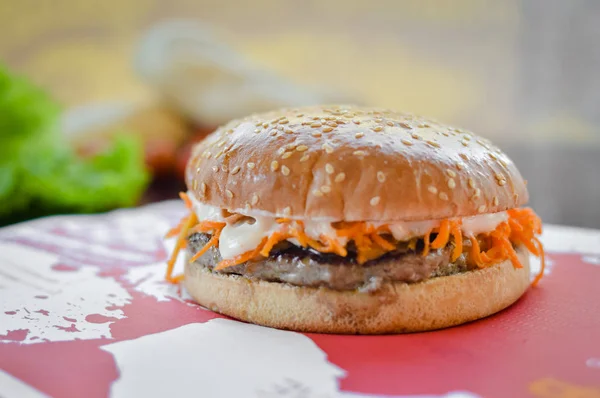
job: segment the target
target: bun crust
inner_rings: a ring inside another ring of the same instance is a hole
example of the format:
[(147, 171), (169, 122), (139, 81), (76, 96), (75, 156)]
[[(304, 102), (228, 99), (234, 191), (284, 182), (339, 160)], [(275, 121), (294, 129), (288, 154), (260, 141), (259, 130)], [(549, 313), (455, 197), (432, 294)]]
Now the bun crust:
[(214, 273), (186, 261), (185, 278), (184, 283), (188, 291), (197, 302), (214, 311), (245, 321), (267, 326), (304, 332), (358, 334), (376, 334), (425, 331), (449, 327), (489, 316), (513, 304), (528, 288), (530, 275), (529, 256), (526, 250), (521, 247), (516, 250), (524, 268), (515, 269), (509, 260), (484, 269), (431, 279), (415, 284), (391, 283), (375, 293), (364, 293), (353, 291), (337, 291), (325, 288), (299, 287), (281, 283), (251, 280), (239, 276)]
[(416, 116), (386, 110), (349, 106), (331, 106), (281, 110), (236, 120), (220, 128), (195, 147), (186, 171), (186, 183), (197, 199), (206, 204), (246, 214), (259, 213), (270, 216), (332, 221), (408, 221), (461, 217), (507, 210), (525, 204), (528, 198), (526, 185), (515, 165), (503, 152), (488, 141), (469, 132)]

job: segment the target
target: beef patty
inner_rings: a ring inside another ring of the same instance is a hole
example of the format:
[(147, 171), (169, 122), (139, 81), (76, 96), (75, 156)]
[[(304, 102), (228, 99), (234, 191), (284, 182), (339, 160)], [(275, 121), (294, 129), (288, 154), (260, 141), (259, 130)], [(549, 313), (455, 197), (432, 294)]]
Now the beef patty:
[[(296, 286), (325, 287), (337, 290), (348, 290), (375, 291), (385, 282), (397, 282), (414, 283), (438, 276), (444, 276), (466, 271), (472, 269), (466, 263), (464, 254), (454, 262), (450, 262), (452, 246), (430, 251), (425, 257), (417, 250), (412, 250), (405, 246), (363, 264), (358, 264), (351, 253), (348, 257), (342, 257), (332, 254), (319, 253), (311, 249), (306, 249), (289, 244), (277, 245), (269, 257), (258, 261), (251, 261), (214, 272), (239, 275), (252, 279), (288, 283)], [(191, 265), (212, 269), (222, 260), (218, 248), (212, 247)], [(196, 233), (188, 237), (188, 250), (190, 257), (203, 248), (210, 238), (210, 234)]]

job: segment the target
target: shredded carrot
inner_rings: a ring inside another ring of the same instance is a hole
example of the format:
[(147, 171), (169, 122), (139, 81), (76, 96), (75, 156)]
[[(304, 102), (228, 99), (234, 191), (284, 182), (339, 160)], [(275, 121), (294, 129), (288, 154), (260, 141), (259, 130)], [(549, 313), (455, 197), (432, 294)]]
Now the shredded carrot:
[(188, 217), (186, 221), (183, 225), (179, 233), (175, 247), (167, 263), (167, 268), (165, 278), (168, 281), (172, 283), (176, 283), (179, 281), (172, 276), (173, 271), (177, 257), (186, 240), (188, 231), (197, 221), (196, 214), (192, 212)]
[(226, 226), (226, 223), (222, 222), (212, 221), (202, 221), (195, 225), (191, 230), (191, 232), (207, 232), (221, 230)]
[(326, 253), (334, 253), (343, 257), (347, 257), (347, 252), (346, 248), (341, 245), (336, 239), (329, 237), (325, 235), (321, 235), (321, 239), (327, 244), (322, 247), (320, 251)]
[(212, 247), (218, 246), (219, 240), (220, 235), (222, 230), (220, 229), (221, 230), (216, 230), (212, 236), (209, 240), (204, 246), (204, 247), (191, 257), (189, 261), (191, 263), (195, 261), (199, 258), (204, 254)]
[(181, 229), (184, 224), (188, 219), (189, 216), (184, 216), (176, 226), (171, 229), (166, 233), (164, 238), (166, 239), (171, 238), (176, 236), (180, 233)]
[(471, 243), (471, 247), (470, 258), (478, 267), (483, 268), (484, 264), (483, 260), (481, 258), (481, 253), (479, 243), (474, 235), (470, 234), (468, 237)]
[(214, 270), (219, 270), (244, 263), (257, 257), (259, 257), (261, 251), (267, 242), (267, 238), (264, 238), (258, 246), (253, 250), (244, 253), (232, 259), (224, 260), (218, 263)]
[(193, 206), (192, 205), (191, 199), (189, 197), (185, 192), (180, 192), (179, 194), (180, 198), (184, 201), (186, 208), (191, 210)]
[(452, 255), (451, 261), (455, 261), (459, 258), (463, 251), (462, 236), (461, 227), (460, 229), (461, 224), (460, 220), (458, 221), (453, 221), (451, 227), (451, 232), (454, 239), (454, 249)]
[(542, 243), (540, 241), (537, 237), (532, 238), (536, 243), (537, 247), (540, 254), (541, 267), (539, 272), (534, 279), (532, 283), (533, 286), (536, 286), (542, 278), (544, 274), (546, 264), (545, 263), (545, 255)]
[(435, 249), (439, 249), (446, 246), (448, 242), (450, 233), (450, 221), (447, 219), (441, 221), (438, 234), (436, 238), (431, 244), (431, 248)]
[(382, 248), (388, 250), (386, 251), (391, 251), (396, 249), (396, 245), (388, 241), (377, 233), (378, 232), (374, 232), (370, 234), (370, 238), (377, 244)]
[(286, 228), (285, 230), (275, 232), (269, 236), (265, 244), (260, 252), (261, 256), (268, 257), (270, 253), (274, 246), (281, 242), (293, 237)]

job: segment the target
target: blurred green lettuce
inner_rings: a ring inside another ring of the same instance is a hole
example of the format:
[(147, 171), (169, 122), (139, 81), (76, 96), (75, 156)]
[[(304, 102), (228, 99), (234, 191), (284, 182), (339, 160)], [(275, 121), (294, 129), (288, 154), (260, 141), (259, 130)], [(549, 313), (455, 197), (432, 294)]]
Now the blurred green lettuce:
[(149, 176), (145, 168), (141, 143), (130, 135), (122, 134), (116, 139), (111, 148), (93, 157), (80, 158), (64, 139), (59, 129), (60, 108), (47, 94), (23, 78), (13, 74), (0, 65), (0, 225), (49, 214), (95, 212), (136, 204), (148, 182)]

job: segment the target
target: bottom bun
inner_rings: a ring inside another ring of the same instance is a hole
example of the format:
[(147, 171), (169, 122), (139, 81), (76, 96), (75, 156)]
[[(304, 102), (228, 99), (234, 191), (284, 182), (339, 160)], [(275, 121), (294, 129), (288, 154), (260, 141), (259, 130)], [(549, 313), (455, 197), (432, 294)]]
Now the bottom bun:
[(240, 276), (214, 273), (203, 267), (186, 262), (185, 285), (192, 297), (200, 304), (214, 311), (245, 321), (275, 328), (306, 332), (352, 334), (376, 334), (426, 331), (454, 326), (488, 316), (508, 307), (521, 297), (530, 285), (529, 253), (523, 248), (518, 248), (517, 252), (523, 268), (515, 269), (509, 260), (487, 268), (448, 276), (437, 277), (418, 283), (386, 283), (377, 292), (339, 291), (326, 288), (302, 287), (282, 283), (248, 279)]

